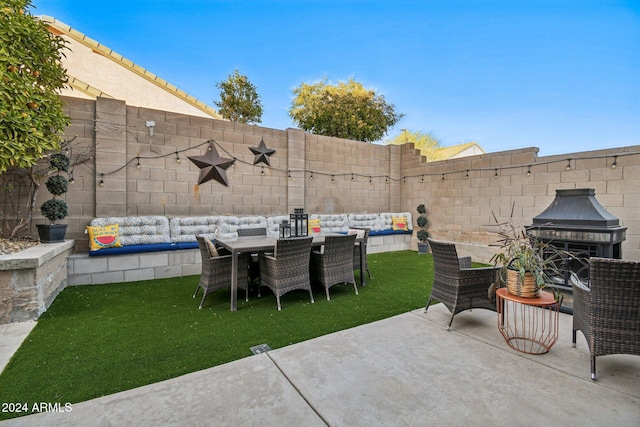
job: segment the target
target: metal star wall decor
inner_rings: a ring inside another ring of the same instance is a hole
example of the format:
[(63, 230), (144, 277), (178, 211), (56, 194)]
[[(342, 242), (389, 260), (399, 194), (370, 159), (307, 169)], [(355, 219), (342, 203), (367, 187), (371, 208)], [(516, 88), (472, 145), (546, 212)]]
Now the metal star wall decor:
[(201, 156), (190, 156), (188, 157), (194, 164), (200, 168), (200, 172), (198, 185), (213, 179), (228, 187), (228, 183), (226, 173), (226, 169), (232, 165), (235, 161), (235, 159), (229, 159), (220, 157), (213, 142), (210, 143), (208, 154)]
[(258, 147), (249, 147), (254, 154), (255, 155), (254, 160), (254, 165), (261, 162), (266, 164), (270, 166), (270, 160), (269, 156), (275, 153), (275, 150), (268, 148), (264, 141), (262, 137)]

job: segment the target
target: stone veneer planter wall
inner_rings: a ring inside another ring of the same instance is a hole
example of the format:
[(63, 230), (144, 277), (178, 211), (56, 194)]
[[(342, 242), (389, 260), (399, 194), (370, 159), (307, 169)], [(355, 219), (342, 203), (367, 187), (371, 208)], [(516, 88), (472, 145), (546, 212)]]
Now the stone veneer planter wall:
[(41, 244), (11, 255), (0, 255), (0, 324), (37, 319), (50, 305), (58, 293), (67, 285), (68, 259), (73, 250), (74, 240), (67, 240), (61, 243)]

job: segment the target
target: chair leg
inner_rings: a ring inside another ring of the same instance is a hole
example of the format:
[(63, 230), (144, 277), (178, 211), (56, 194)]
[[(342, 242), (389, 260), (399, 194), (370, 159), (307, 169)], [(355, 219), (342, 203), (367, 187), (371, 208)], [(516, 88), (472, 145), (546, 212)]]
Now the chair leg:
[(591, 379), (595, 381), (596, 379), (596, 356), (594, 355), (592, 356), (591, 357)]
[(195, 298), (200, 288), (200, 284), (199, 286), (198, 284), (192, 297), (193, 298)]
[(572, 331), (572, 347), (575, 348), (576, 348), (576, 340), (577, 332), (574, 328)]
[(424, 313), (427, 313), (427, 311), (429, 307), (432, 300), (432, 298), (430, 297), (427, 302), (425, 308)]
[(330, 288), (326, 287), (325, 288), (326, 293), (327, 301), (330, 301), (330, 298), (329, 289)]
[(309, 289), (310, 296), (311, 302), (312, 303), (316, 302), (314, 300), (313, 293), (311, 289)]
[(358, 290), (357, 285), (354, 281), (353, 285), (354, 283), (355, 294), (358, 295)]
[(368, 268), (367, 266), (366, 270), (368, 274), (370, 279), (374, 279), (373, 278), (371, 274), (369, 269)]
[(450, 321), (447, 327), (447, 331), (450, 331), (450, 328), (454, 318), (455, 314), (452, 314), (450, 320)]
[(277, 305), (278, 311), (281, 311), (281, 307), (280, 298), (277, 294), (276, 296), (277, 300)]
[(204, 301), (206, 297), (206, 292), (203, 292), (203, 297), (200, 303), (199, 308), (200, 309), (202, 308)]

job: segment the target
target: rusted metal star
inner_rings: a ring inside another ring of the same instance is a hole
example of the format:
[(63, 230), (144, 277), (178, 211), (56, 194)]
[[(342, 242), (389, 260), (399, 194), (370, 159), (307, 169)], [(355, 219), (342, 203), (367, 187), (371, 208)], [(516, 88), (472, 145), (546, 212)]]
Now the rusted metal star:
[(266, 164), (270, 166), (270, 160), (269, 156), (275, 153), (275, 150), (268, 148), (264, 141), (262, 137), (258, 147), (249, 147), (250, 149), (255, 155), (254, 160), (254, 165), (261, 162)]
[(228, 187), (226, 171), (235, 161), (235, 159), (229, 159), (220, 157), (213, 142), (210, 143), (208, 154), (201, 156), (190, 156), (188, 157), (194, 164), (200, 168), (200, 172), (198, 184), (199, 185), (213, 179)]

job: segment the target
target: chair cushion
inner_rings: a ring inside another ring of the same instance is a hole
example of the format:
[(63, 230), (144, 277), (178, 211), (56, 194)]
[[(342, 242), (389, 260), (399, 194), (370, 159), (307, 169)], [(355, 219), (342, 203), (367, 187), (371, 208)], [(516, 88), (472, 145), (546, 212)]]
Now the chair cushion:
[(93, 251), (99, 250), (105, 248), (118, 247), (122, 246), (119, 236), (119, 224), (110, 224), (105, 226), (87, 226), (87, 231), (89, 236), (90, 250)]
[(210, 256), (213, 257), (218, 257), (219, 255), (217, 249), (212, 241), (208, 237), (204, 237), (204, 240), (207, 247), (209, 251)]

